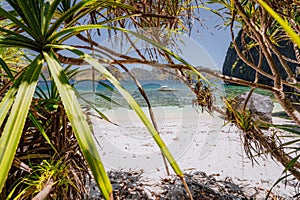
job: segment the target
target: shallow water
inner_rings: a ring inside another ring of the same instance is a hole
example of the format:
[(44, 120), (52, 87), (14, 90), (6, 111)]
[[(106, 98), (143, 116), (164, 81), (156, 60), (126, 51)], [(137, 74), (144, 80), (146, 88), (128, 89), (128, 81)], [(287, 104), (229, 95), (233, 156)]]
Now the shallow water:
[[(140, 81), (143, 88), (150, 102), (152, 107), (169, 106), (176, 106), (181, 107), (192, 104), (192, 100), (196, 98), (193, 92), (184, 84), (177, 80), (147, 80), (143, 81)], [(89, 80), (87, 81), (82, 81), (74, 82), (74, 86), (77, 90), (79, 95), (88, 101), (93, 103), (96, 107), (103, 108), (113, 108), (120, 107), (129, 108), (129, 106), (120, 94), (109, 81), (100, 81), (94, 82)], [(217, 104), (222, 104), (220, 96), (225, 96), (231, 98), (244, 93), (251, 89), (248, 87), (232, 85), (226, 85), (221, 82), (215, 82), (217, 83), (212, 83), (211, 88)], [(126, 90), (131, 94), (141, 107), (146, 107), (147, 104), (133, 81), (121, 81), (121, 83)], [(267, 95), (272, 97), (272, 93), (262, 90), (256, 89), (255, 92), (262, 94)], [(39, 86), (46, 92), (46, 86), (45, 82), (39, 82)], [(166, 86), (168, 90), (160, 90), (161, 86)], [(83, 105), (87, 104), (83, 100), (79, 100)]]

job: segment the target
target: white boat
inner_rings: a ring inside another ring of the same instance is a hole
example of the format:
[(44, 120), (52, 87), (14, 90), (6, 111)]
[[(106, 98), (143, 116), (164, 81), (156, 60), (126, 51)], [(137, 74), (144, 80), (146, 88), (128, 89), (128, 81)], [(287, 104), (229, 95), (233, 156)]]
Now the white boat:
[(161, 86), (158, 90), (159, 91), (176, 91), (176, 89), (170, 88), (168, 86), (164, 85), (165, 86)]

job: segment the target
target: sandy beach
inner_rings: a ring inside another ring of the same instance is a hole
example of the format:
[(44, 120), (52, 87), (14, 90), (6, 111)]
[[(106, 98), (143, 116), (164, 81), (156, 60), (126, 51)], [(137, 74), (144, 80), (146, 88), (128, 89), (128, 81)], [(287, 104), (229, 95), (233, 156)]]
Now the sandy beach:
[[(160, 134), (181, 168), (184, 172), (189, 173), (197, 171), (202, 171), (208, 174), (213, 174), (222, 179), (229, 177), (237, 184), (243, 184), (250, 188), (252, 187), (261, 188), (261, 198), (263, 198), (267, 191), (282, 174), (283, 167), (268, 157), (266, 158), (262, 157), (258, 158), (259, 164), (255, 163), (255, 166), (245, 155), (241, 138), (241, 133), (234, 127), (230, 125), (224, 126), (224, 120), (216, 114), (212, 116), (190, 106), (182, 107), (157, 107), (153, 108), (158, 125)], [(92, 116), (93, 127), (99, 146), (100, 155), (107, 170), (129, 170), (142, 171), (144, 179), (148, 181), (158, 181), (167, 175), (162, 160), (159, 149), (152, 138), (136, 115), (133, 110), (119, 107), (103, 111), (108, 118), (119, 126), (117, 126)], [(279, 194), (287, 199), (294, 194), (294, 188), (285, 185), (281, 183), (273, 189), (273, 193)], [(274, 123), (285, 123), (284, 119), (273, 118)], [(142, 109), (148, 114), (147, 108)], [(276, 111), (281, 108), (276, 105)], [(171, 174), (174, 174), (171, 168)]]

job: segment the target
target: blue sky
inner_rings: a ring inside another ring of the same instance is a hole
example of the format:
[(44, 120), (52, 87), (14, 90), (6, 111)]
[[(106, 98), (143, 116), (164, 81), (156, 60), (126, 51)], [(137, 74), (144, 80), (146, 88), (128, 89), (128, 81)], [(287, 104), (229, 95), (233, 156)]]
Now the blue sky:
[[(217, 68), (220, 69), (222, 68), (225, 58), (227, 50), (230, 44), (231, 39), (229, 30), (227, 29), (225, 30), (215, 30), (211, 33), (207, 30), (203, 30), (201, 31), (201, 35), (193, 35), (192, 38), (193, 39), (205, 50), (214, 62)], [(212, 24), (215, 22), (211, 22)]]
[[(213, 69), (217, 69), (221, 70), (223, 65), (227, 50), (230, 44), (231, 39), (229, 29), (224, 29), (218, 30), (214, 27), (223, 23), (219, 18), (214, 15), (210, 13), (206, 13), (206, 15), (213, 15), (205, 22), (207, 28), (204, 28), (198, 25), (194, 27), (193, 32), (190, 37), (186, 34), (182, 35), (176, 35), (180, 37), (179, 38), (176, 43), (178, 45), (181, 52), (175, 51), (179, 55), (188, 62), (195, 66), (202, 66), (207, 67)], [(122, 47), (114, 45), (108, 40), (103, 40), (101, 44), (114, 50), (118, 52), (126, 53), (127, 51), (132, 52), (131, 56), (134, 56), (135, 52), (132, 48), (130, 44), (123, 41)], [(143, 42), (141, 43), (138, 42), (134, 44), (143, 52), (144, 47)], [(120, 40), (116, 43), (119, 44), (122, 40), (121, 36), (116, 35), (113, 40)], [(132, 65), (128, 68), (138, 67), (141, 65)], [(135, 42), (135, 36), (131, 39)], [(200, 30), (198, 34), (196, 30)], [(145, 65), (143, 68), (147, 68)]]
[[(229, 28), (216, 29), (216, 26), (220, 26), (224, 23), (220, 17), (213, 13), (204, 9), (200, 9), (200, 18), (205, 26), (201, 26), (199, 22), (195, 22), (191, 36), (185, 35), (181, 35), (180, 37), (184, 42), (186, 46), (180, 45), (180, 49), (182, 50), (182, 57), (189, 62), (195, 66), (202, 66), (221, 70), (223, 66), (224, 59), (231, 40)], [(101, 37), (97, 38), (98, 42), (105, 46), (116, 50), (120, 52), (119, 48), (115, 46), (111, 47), (110, 43), (107, 39), (107, 34), (105, 30)], [(125, 47), (126, 51), (131, 47), (127, 47), (128, 43)], [(137, 66), (130, 65), (129, 68)], [(213, 8), (217, 8), (214, 5)]]
[[(181, 56), (186, 60), (195, 66), (202, 66), (207, 67), (213, 69), (217, 69), (221, 70), (226, 56), (226, 53), (231, 41), (231, 37), (229, 28), (221, 27), (224, 23), (222, 19), (218, 16), (210, 11), (201, 8), (200, 13), (200, 17), (201, 21), (202, 25), (201, 26), (199, 22), (195, 21), (191, 36), (185, 35), (179, 37), (184, 41), (185, 45), (179, 45), (182, 52)], [(216, 9), (216, 5), (207, 5), (212, 8)]]
[(231, 40), (230, 35), (228, 29), (224, 30), (217, 30), (209, 31), (204, 29), (200, 27), (200, 34), (194, 32), (191, 37), (185, 36), (180, 36), (185, 42), (185, 46), (181, 46), (182, 54), (181, 56), (195, 66), (201, 66), (208, 67), (214, 69), (222, 69), (223, 64), (226, 54), (228, 48)]
[[(217, 69), (222, 69), (223, 63), (224, 62), (227, 50), (230, 44), (231, 38), (230, 32), (229, 28), (222, 28), (219, 30), (215, 27), (218, 26), (222, 26), (223, 24), (223, 20), (218, 16), (209, 11), (202, 9), (204, 10), (200, 10), (200, 19), (201, 19), (205, 20), (203, 22), (205, 26), (205, 27), (199, 25), (199, 23), (196, 23), (196, 26), (191, 37), (194, 40), (205, 50), (214, 62)], [(207, 5), (210, 7), (216, 9), (216, 5)], [(199, 29), (199, 33), (196, 33), (195, 29)]]
[[(200, 19), (206, 19), (201, 23), (204, 23), (206, 28), (199, 25), (199, 23), (195, 22), (195, 26), (192, 33), (191, 37), (183, 36), (182, 37), (185, 41), (187, 45), (186, 48), (182, 46), (183, 52), (183, 57), (192, 64), (196, 66), (200, 65), (213, 68), (222, 69), (223, 64), (226, 54), (226, 53), (231, 41), (229, 29), (225, 29), (217, 30), (215, 26), (220, 25), (224, 22), (222, 22), (221, 18), (211, 12), (201, 8), (200, 13)], [(214, 5), (206, 5), (214, 9), (217, 7)], [(72, 43), (77, 40), (73, 38)], [(198, 34), (196, 30), (200, 30)]]

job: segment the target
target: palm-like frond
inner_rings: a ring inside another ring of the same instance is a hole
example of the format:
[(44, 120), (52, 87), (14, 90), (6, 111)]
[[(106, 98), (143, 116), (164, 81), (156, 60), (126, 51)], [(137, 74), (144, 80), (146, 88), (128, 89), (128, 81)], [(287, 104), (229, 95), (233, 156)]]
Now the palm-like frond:
[(43, 53), (45, 58), (61, 97), (63, 104), (72, 126), (76, 136), (77, 140), (86, 159), (90, 167), (93, 172), (94, 177), (98, 184), (100, 184), (100, 188), (104, 197), (106, 198), (110, 197), (112, 190), (111, 185), (100, 158), (92, 136), (91, 131), (85, 119), (85, 117), (78, 102), (74, 91), (70, 85), (69, 86), (68, 80), (62, 68), (57, 60), (53, 52), (49, 52), (49, 54)]
[[(112, 190), (110, 183), (102, 164), (90, 131), (79, 104), (76, 100), (76, 97), (72, 88), (69, 84), (64, 72), (60, 72), (60, 66), (55, 59), (53, 54), (42, 53), (47, 42), (51, 43), (56, 41), (51, 41), (47, 40), (47, 36), (51, 35), (53, 32), (62, 27), (63, 22), (72, 14), (83, 8), (87, 4), (92, 1), (82, 1), (74, 6), (65, 13), (53, 24), (52, 17), (58, 6), (62, 1), (57, 0), (50, 2), (36, 0), (34, 1), (7, 1), (19, 15), (13, 15), (8, 11), (1, 8), (0, 13), (22, 30), (17, 33), (1, 27), (1, 31), (6, 35), (1, 36), (0, 41), (0, 46), (15, 46), (34, 51), (38, 53), (37, 57), (27, 68), (25, 75), (21, 81), (16, 81), (13, 87), (11, 88), (2, 101), (0, 109), (5, 112), (1, 113), (1, 121), (3, 121), (12, 104), (12, 108), (0, 139), (1, 156), (0, 157), (1, 174), (0, 183), (0, 190), (2, 190), (4, 184), (18, 145), (28, 112), (42, 66), (44, 62), (43, 57), (45, 57), (63, 102), (69, 119), (70, 120), (79, 144), (84, 155), (105, 198), (109, 200)], [(40, 126), (33, 118), (33, 122), (35, 122), (41, 132), (44, 133)], [(13, 97), (16, 92), (17, 94), (16, 98)]]
[[(132, 97), (122, 86), (105, 68), (89, 56), (71, 47), (62, 45), (69, 39), (77, 35), (82, 32), (97, 29), (101, 29), (117, 31), (132, 35), (147, 42), (184, 64), (191, 70), (206, 80), (196, 69), (183, 59), (162, 45), (149, 38), (135, 32), (127, 30), (120, 25), (119, 27), (106, 26), (102, 24), (75, 26), (87, 15), (102, 9), (112, 9), (119, 8), (129, 10), (133, 12), (125, 15), (120, 15), (115, 19), (106, 19), (101, 22), (106, 23), (116, 22), (114, 20), (124, 20), (130, 17), (136, 17), (146, 13), (139, 13), (135, 5), (127, 5), (115, 1), (93, 0), (80, 0), (82, 1), (60, 0), (47, 1), (39, 0), (26, 1), (20, 0), (7, 0), (10, 6), (11, 10), (6, 10), (0, 7), (0, 15), (11, 24), (9, 27), (1, 27), (0, 32), (4, 33), (0, 37), (0, 47), (17, 47), (22, 48), (34, 53), (36, 59), (27, 67), (22, 78), (18, 78), (3, 99), (0, 105), (0, 120), (2, 124), (7, 116), (7, 121), (0, 139), (0, 148), (1, 152), (0, 157), (0, 192), (4, 184), (16, 151), (28, 113), (40, 73), (43, 65), (47, 64), (50, 74), (53, 79), (53, 87), (47, 87), (52, 90), (48, 97), (58, 98), (57, 93), (59, 95), (81, 150), (102, 192), (103, 196), (107, 199), (112, 198), (112, 188), (96, 147), (90, 130), (80, 106), (76, 98), (75, 93), (55, 53), (56, 50), (67, 49), (78, 55), (84, 60), (95, 67), (109, 80), (110, 80), (132, 107), (143, 122), (170, 163), (177, 175), (183, 179), (183, 173), (155, 129)], [(179, 4), (173, 1), (168, 0), (166, 3), (167, 12), (163, 14), (169, 15), (173, 14), (178, 15), (185, 10), (180, 7), (176, 8)], [(31, 120), (47, 141), (50, 141), (40, 124), (31, 113), (30, 116)], [(40, 93), (39, 97), (46, 97), (46, 93)], [(164, 22), (156, 22), (164, 27)], [(154, 7), (162, 12), (166, 12), (162, 9)], [(161, 16), (167, 20), (169, 16)], [(150, 3), (147, 8), (151, 10)], [(174, 17), (169, 17), (174, 22)]]
[(105, 76), (116, 88), (121, 94), (131, 107), (134, 110), (146, 127), (159, 147), (162, 151), (164, 155), (168, 160), (173, 169), (178, 176), (183, 177), (183, 174), (180, 168), (165, 144), (161, 138), (157, 131), (147, 117), (140, 107), (130, 94), (126, 91), (120, 83), (105, 67), (101, 65), (95, 60), (88, 55), (73, 48), (69, 48), (71, 51), (82, 57), (90, 64), (93, 66)]
[(262, 0), (258, 0), (259, 4), (260, 4), (269, 12), (272, 17), (274, 17), (287, 33), (293, 42), (294, 41), (298, 46), (299, 48), (300, 44), (300, 38), (298, 34), (290, 27), (289, 23), (278, 14), (267, 4)]
[[(0, 160), (0, 166), (1, 170), (0, 175), (1, 179), (0, 180), (0, 191), (3, 187), (15, 154), (21, 135), (25, 122), (31, 102), (34, 93), (38, 78), (42, 65), (43, 60), (41, 56), (38, 56), (30, 65), (19, 87), (17, 95), (7, 122), (3, 131), (0, 141), (0, 153), (1, 151)], [(1, 115), (6, 115), (6, 113), (1, 113)]]

